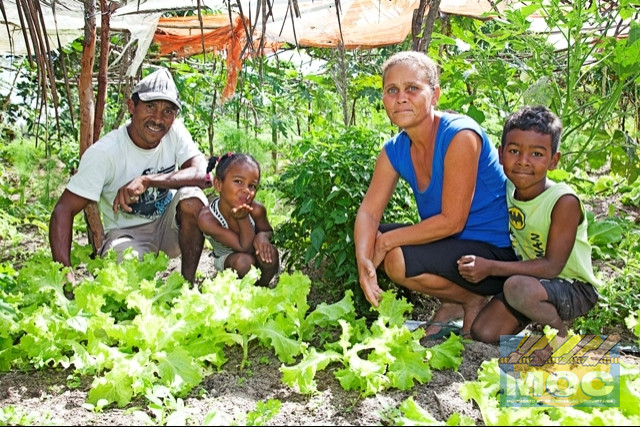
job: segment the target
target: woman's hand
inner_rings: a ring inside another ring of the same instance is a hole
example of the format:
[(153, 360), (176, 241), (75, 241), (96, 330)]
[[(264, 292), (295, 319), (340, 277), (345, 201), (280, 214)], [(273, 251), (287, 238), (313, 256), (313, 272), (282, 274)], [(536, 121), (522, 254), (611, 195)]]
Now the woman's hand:
[(377, 307), (383, 290), (378, 285), (376, 268), (373, 262), (368, 259), (363, 259), (358, 261), (358, 269), (360, 285), (364, 293), (367, 300), (373, 305)]
[(383, 238), (384, 234), (377, 231), (376, 239), (374, 247), (374, 252), (372, 260), (373, 266), (377, 269), (384, 260), (386, 256), (388, 251), (384, 249)]

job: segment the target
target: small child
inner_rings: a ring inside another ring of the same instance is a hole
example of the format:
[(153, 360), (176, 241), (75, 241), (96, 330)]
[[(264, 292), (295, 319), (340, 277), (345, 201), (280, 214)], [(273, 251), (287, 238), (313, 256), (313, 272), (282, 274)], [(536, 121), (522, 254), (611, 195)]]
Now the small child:
[(270, 240), (273, 234), (273, 230), (268, 220), (265, 206), (254, 200), (258, 190), (261, 174), (260, 165), (251, 155), (229, 153), (219, 157), (210, 157), (206, 176), (215, 169), (213, 180), (213, 186), (219, 195), (201, 210), (198, 219), (198, 226), (211, 243), (213, 247), (214, 266), (219, 272), (228, 267), (234, 269), (240, 277), (244, 277), (252, 266), (256, 266), (262, 273), (256, 285), (267, 286), (279, 269), (279, 253)]
[(478, 315), (471, 328), (472, 337), (483, 342), (499, 342), (501, 335), (514, 335), (530, 322), (556, 329), (560, 338), (569, 334), (563, 320), (571, 320), (588, 312), (598, 300), (597, 286), (601, 284), (593, 272), (587, 232), (588, 225), (583, 204), (574, 191), (566, 183), (555, 183), (547, 178), (547, 171), (555, 169), (562, 153), (558, 152), (562, 130), (560, 119), (544, 106), (532, 107), (527, 106), (509, 116), (504, 126), (499, 154), (507, 179), (507, 195), (512, 243), (521, 261), (504, 262), (486, 259), (472, 255), (465, 255), (458, 260), (460, 274), (468, 281), (476, 283), (488, 276), (507, 276), (502, 293), (495, 296)]

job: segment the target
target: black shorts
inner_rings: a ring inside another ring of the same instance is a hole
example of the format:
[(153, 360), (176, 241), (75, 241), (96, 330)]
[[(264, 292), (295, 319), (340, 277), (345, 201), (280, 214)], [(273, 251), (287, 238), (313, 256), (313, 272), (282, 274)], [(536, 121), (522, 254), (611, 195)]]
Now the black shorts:
[[(598, 292), (591, 284), (582, 282), (577, 280), (555, 278), (553, 279), (539, 279), (540, 284), (544, 287), (548, 297), (547, 301), (555, 307), (561, 320), (572, 320), (585, 314), (594, 307), (599, 298)], [(520, 325), (524, 326), (530, 323), (530, 319), (510, 306), (506, 300), (504, 294), (500, 293), (494, 297), (501, 300), (505, 305), (518, 320)]]
[[(517, 257), (511, 246), (504, 248), (499, 248), (491, 244), (481, 241), (447, 238), (438, 241), (420, 245), (413, 245), (401, 246), (405, 262), (406, 269), (405, 273), (406, 277), (413, 277), (426, 273), (443, 277), (472, 292), (482, 295), (494, 295), (502, 292), (504, 282), (506, 277), (491, 276), (477, 283), (468, 282), (459, 275), (457, 260), (464, 255), (474, 255), (494, 260), (507, 261), (518, 261)], [(407, 225), (399, 224), (381, 224), (379, 229), (382, 233)]]

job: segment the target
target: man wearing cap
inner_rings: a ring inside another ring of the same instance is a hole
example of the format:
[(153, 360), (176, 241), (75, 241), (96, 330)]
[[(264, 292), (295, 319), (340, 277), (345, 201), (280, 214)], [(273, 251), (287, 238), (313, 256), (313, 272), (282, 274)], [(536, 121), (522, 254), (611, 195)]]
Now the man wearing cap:
[(212, 186), (206, 179), (206, 160), (182, 122), (175, 119), (181, 107), (176, 86), (167, 69), (160, 69), (141, 80), (135, 87), (127, 104), (131, 119), (121, 127), (110, 132), (88, 148), (81, 158), (77, 173), (72, 177), (52, 212), (49, 230), (49, 238), (53, 259), (70, 267), (70, 252), (74, 217), (91, 201), (97, 202), (101, 213), (105, 231), (104, 243), (98, 252), (102, 257), (110, 248), (116, 251), (120, 260), (125, 249), (131, 247), (140, 258), (147, 252), (157, 253), (161, 250), (171, 257), (182, 256), (181, 272), (185, 279), (193, 283), (203, 247), (204, 238), (197, 225), (197, 215), (208, 201), (201, 188)]

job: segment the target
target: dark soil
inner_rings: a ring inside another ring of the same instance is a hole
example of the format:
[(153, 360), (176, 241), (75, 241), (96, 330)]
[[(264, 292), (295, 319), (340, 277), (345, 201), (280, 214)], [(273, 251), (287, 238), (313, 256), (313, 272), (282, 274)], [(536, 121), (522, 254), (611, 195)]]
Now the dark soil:
[[(433, 379), (408, 391), (388, 390), (366, 398), (353, 391), (345, 391), (333, 374), (337, 367), (330, 367), (317, 373), (318, 392), (312, 396), (302, 395), (282, 382), (281, 363), (270, 349), (254, 345), (249, 348), (248, 364), (243, 368), (239, 367), (243, 357), (240, 346), (230, 347), (227, 351), (228, 361), (220, 371), (209, 376), (182, 401), (182, 418), (160, 420), (149, 410), (144, 398), (139, 398), (124, 409), (109, 408), (96, 412), (85, 405), (92, 378), (83, 378), (76, 387), (70, 380), (71, 371), (50, 369), (41, 371), (22, 372), (18, 371), (0, 372), (0, 409), (11, 407), (24, 416), (22, 425), (141, 425), (153, 419), (155, 423), (177, 422), (173, 425), (247, 425), (247, 414), (256, 410), (258, 403), (276, 399), (281, 403), (280, 410), (265, 425), (392, 425), (392, 411), (410, 397), (438, 420), (444, 421), (455, 412), (471, 418), (476, 425), (484, 425), (481, 413), (474, 401), (465, 401), (460, 397), (459, 388), (464, 382), (476, 380), (481, 363), (499, 356), (499, 346), (465, 340), (465, 348), (462, 354), (463, 360), (457, 371), (449, 370), (433, 371)], [(438, 303), (428, 298), (415, 297), (413, 319), (427, 320)], [(208, 258), (203, 256), (200, 269), (215, 274), (208, 264)], [(631, 355), (622, 359), (638, 366), (640, 359)], [(310, 304), (321, 295), (311, 291)], [(178, 268), (178, 260), (172, 260), (171, 269)]]

